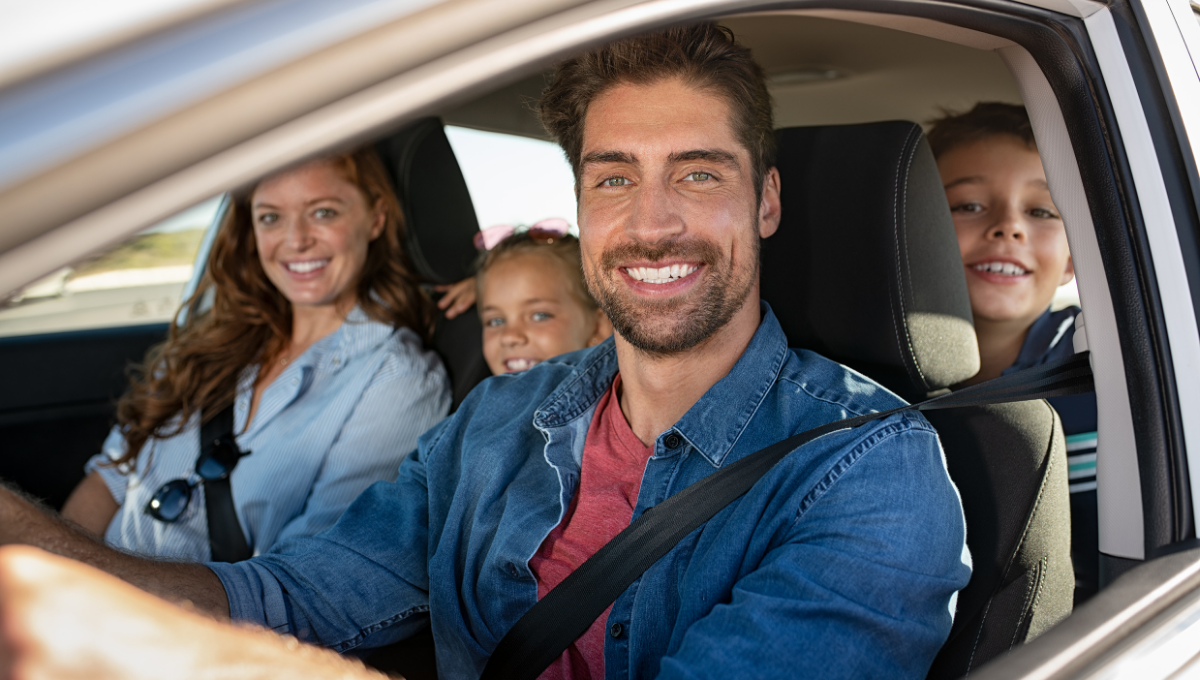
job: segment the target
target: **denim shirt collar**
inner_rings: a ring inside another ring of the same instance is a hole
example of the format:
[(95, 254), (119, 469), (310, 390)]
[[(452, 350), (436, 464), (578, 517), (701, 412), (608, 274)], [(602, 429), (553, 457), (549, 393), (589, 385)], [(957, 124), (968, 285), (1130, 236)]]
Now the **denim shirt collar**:
[[(662, 455), (666, 449), (662, 440), (675, 432), (715, 467), (721, 466), (749, 423), (781, 371), (788, 353), (787, 339), (767, 302), (760, 302), (762, 313), (761, 322), (750, 342), (729, 373), (711, 387), (684, 415), (674, 426), (656, 437), (655, 456)], [(588, 415), (604, 393), (610, 387), (619, 369), (614, 341), (610, 338), (586, 354), (581, 360), (573, 377), (562, 384), (540, 404), (534, 415), (534, 425), (540, 429), (561, 427), (582, 416)]]

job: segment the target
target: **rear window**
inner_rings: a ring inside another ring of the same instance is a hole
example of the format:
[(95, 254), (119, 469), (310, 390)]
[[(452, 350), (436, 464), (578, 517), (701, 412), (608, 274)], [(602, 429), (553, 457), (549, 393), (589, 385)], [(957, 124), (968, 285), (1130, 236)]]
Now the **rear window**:
[(559, 217), (576, 226), (576, 208), (573, 173), (559, 146), (550, 142), (509, 134), (491, 132), (446, 125), (446, 134), (460, 166), (474, 205), (480, 227), (485, 228), (498, 224), (529, 225), (546, 218)]

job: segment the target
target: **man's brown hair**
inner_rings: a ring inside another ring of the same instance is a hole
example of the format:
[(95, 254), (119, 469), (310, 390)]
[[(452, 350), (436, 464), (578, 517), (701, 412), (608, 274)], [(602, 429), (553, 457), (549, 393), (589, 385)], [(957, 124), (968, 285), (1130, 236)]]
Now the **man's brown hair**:
[(775, 160), (775, 142), (771, 100), (762, 69), (753, 59), (749, 49), (737, 44), (730, 29), (709, 23), (672, 28), (615, 42), (559, 64), (543, 94), (538, 107), (543, 125), (562, 147), (578, 181), (583, 140), (583, 126), (588, 107), (595, 98), (617, 85), (627, 83), (646, 85), (670, 78), (682, 78), (688, 85), (722, 96), (731, 107), (733, 133), (749, 152), (756, 193), (761, 194), (764, 176)]
[(1037, 150), (1028, 114), (1023, 106), (996, 102), (981, 102), (965, 113), (955, 113), (944, 110), (942, 116), (929, 122), (932, 126), (926, 136), (935, 157), (939, 157), (956, 147), (990, 137), (1001, 135), (1010, 135), (1020, 140), (1031, 150)]

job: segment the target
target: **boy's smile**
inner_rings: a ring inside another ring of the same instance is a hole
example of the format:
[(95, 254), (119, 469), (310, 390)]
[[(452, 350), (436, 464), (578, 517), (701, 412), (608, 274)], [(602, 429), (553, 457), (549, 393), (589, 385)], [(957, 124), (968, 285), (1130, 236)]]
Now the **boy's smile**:
[(964, 264), (970, 298), (976, 322), (1013, 322), (1028, 327), (1049, 305), (1057, 288), (1074, 278), (1064, 225), (1051, 199), (1039, 155), (1015, 136), (997, 135), (954, 147), (941, 155), (937, 162), (947, 193)]

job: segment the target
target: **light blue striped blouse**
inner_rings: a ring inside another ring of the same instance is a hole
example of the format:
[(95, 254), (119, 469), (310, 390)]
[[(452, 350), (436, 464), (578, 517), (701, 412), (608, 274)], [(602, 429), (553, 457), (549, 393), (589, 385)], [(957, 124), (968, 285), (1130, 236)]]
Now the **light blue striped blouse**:
[[(401, 460), (415, 448), (418, 436), (446, 416), (450, 403), (449, 383), (440, 361), (407, 327), (394, 332), (356, 308), (338, 330), (314, 344), (264, 390), (255, 419), (244, 433), (257, 367), (248, 368), (241, 376), (235, 408), (235, 431), (240, 449), (253, 452), (240, 460), (231, 477), (231, 487), (240, 523), (255, 554), (269, 551), (274, 543), (290, 537), (316, 534), (333, 524), (348, 504), (376, 480), (394, 480)], [(98, 463), (123, 455), (126, 443), (115, 427), (100, 452), (87, 463), (87, 472), (98, 471), (121, 506), (104, 536), (113, 547), (175, 559), (207, 562), (210, 558), (202, 486), (196, 488), (184, 516), (168, 525), (143, 512), (150, 497), (168, 480), (191, 477), (199, 452), (198, 417), (194, 418), (178, 436), (149, 440), (136, 460), (136, 469), (127, 475)]]

